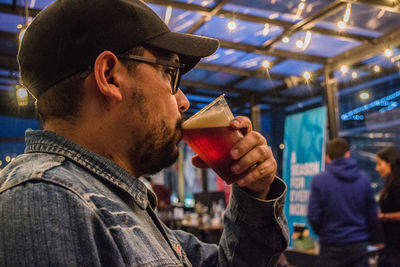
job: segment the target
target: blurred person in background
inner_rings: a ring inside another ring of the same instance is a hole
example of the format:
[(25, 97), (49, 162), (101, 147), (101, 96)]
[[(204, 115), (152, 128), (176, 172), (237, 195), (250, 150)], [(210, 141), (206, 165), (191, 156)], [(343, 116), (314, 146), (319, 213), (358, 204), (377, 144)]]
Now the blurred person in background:
[(355, 160), (350, 157), (350, 148), (348, 142), (342, 138), (334, 138), (326, 145), (326, 170), (316, 176), (312, 179), (310, 200), (308, 208), (308, 219), (315, 233), (319, 235), (320, 252), (317, 262), (317, 266), (364, 267), (369, 266), (367, 251), (368, 241), (375, 231), (377, 218), (377, 206), (370, 183), (370, 178), (362, 171), (358, 167)]
[(384, 240), (384, 247), (383, 252), (379, 255), (378, 266), (381, 267), (396, 267), (400, 266), (400, 157), (395, 148), (390, 147), (388, 148), (384, 148), (378, 151), (376, 158), (377, 161), (376, 168), (381, 177), (385, 179), (384, 187), (379, 196), (380, 211), (378, 217), (382, 224)]

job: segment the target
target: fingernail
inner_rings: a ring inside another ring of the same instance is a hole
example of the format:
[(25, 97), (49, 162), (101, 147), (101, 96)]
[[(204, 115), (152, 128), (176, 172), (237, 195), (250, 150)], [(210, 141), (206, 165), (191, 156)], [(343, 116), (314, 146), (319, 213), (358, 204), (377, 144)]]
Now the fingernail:
[(240, 170), (240, 166), (237, 164), (236, 164), (232, 166), (232, 172), (236, 173)]
[(237, 149), (233, 149), (231, 152), (231, 157), (232, 155), (233, 159), (237, 159), (239, 155), (239, 151)]
[(239, 127), (240, 124), (238, 123), (240, 122), (234, 119), (232, 122), (232, 125), (235, 127)]

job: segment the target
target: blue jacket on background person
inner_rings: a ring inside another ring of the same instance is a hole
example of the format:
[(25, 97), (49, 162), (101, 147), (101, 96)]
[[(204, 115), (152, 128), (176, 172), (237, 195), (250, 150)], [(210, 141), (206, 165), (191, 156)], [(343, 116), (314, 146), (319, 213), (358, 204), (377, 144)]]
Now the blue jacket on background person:
[(349, 157), (340, 157), (325, 165), (327, 170), (315, 176), (312, 181), (310, 198), (308, 212), (308, 219), (315, 233), (319, 235), (320, 244), (339, 244), (363, 241), (368, 240), (375, 230), (377, 218), (377, 206), (370, 183), (369, 177), (357, 167), (355, 160)]

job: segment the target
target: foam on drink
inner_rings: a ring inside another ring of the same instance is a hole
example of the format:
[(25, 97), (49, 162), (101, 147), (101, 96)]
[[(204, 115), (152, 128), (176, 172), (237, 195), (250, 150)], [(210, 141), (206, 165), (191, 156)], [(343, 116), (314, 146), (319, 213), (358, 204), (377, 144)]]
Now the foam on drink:
[[(200, 111), (198, 112), (182, 124), (183, 129), (209, 128), (212, 127), (224, 127), (229, 126), (230, 121), (234, 118), (232, 113), (226, 103), (224, 98), (219, 97)], [(216, 106), (216, 102), (221, 102), (219, 103)]]

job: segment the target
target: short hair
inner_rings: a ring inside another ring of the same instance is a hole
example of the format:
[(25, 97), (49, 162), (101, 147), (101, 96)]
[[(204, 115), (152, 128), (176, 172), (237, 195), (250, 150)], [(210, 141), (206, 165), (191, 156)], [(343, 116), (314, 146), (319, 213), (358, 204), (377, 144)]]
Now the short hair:
[(328, 143), (326, 147), (326, 154), (331, 158), (329, 159), (333, 160), (337, 158), (344, 157), (345, 155), (350, 149), (348, 142), (344, 139), (339, 137), (337, 138), (335, 138), (328, 142)]
[[(83, 85), (84, 79), (80, 78), (82, 73), (77, 73), (65, 79), (51, 87), (37, 99), (37, 110), (40, 118), (43, 123), (50, 118), (70, 119), (78, 117), (80, 111), (82, 107), (81, 98), (81, 93), (83, 89)], [(140, 56), (144, 54), (145, 47), (141, 46), (138, 46), (127, 51), (122, 54), (138, 55)], [(122, 63), (130, 72), (134, 72), (137, 62), (124, 60)]]

